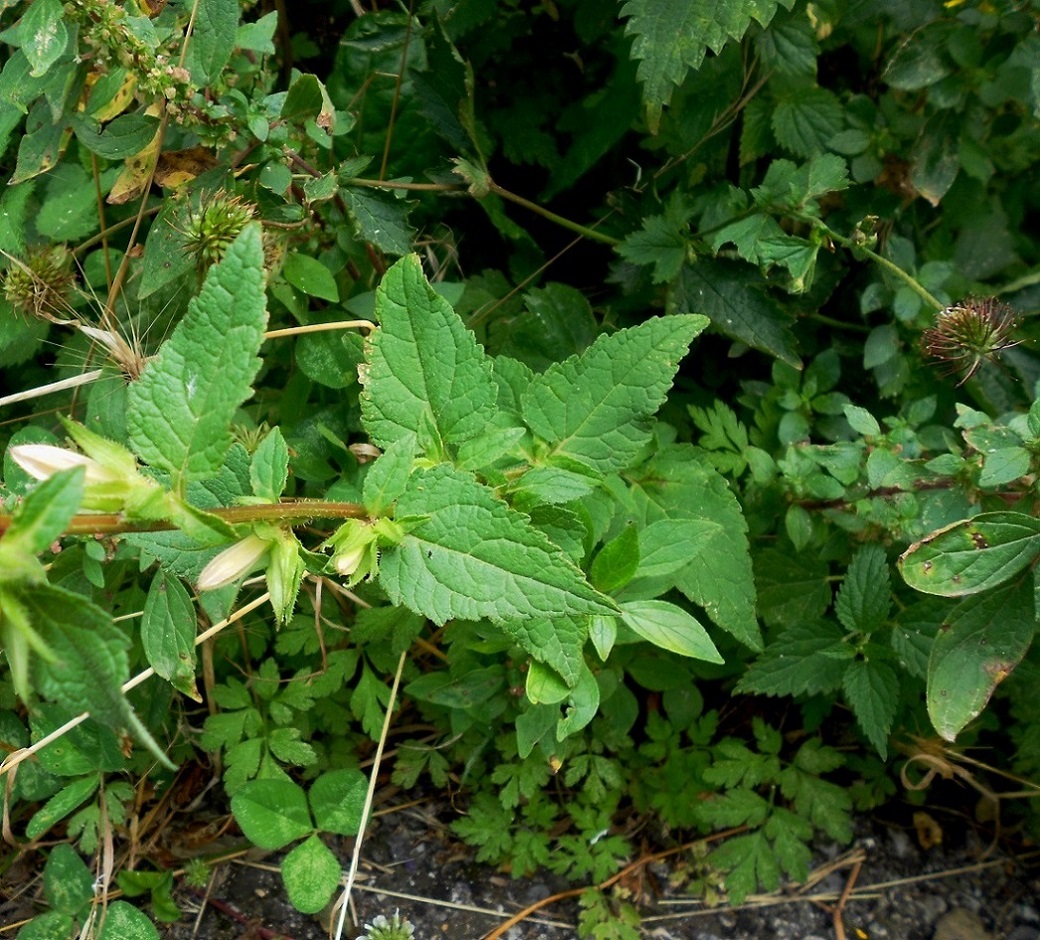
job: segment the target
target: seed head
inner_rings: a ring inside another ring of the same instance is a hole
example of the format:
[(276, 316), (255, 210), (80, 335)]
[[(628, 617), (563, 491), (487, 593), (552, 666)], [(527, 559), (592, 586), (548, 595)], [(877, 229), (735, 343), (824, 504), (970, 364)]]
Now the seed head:
[(71, 269), (73, 255), (62, 245), (52, 245), (31, 251), (23, 262), (8, 256), (11, 265), (3, 276), (4, 297), (15, 309), (37, 318), (57, 323), (68, 323), (57, 313), (71, 309), (70, 300), (75, 279)]
[(183, 231), (186, 249), (195, 256), (197, 268), (202, 271), (221, 259), (229, 246), (255, 216), (255, 207), (240, 197), (221, 190), (211, 196), (189, 214)]
[(1020, 323), (1020, 319), (1011, 307), (992, 298), (970, 298), (957, 305), (945, 308), (937, 316), (935, 325), (922, 333), (922, 345), (926, 355), (945, 364), (948, 373), (963, 371), (962, 384), (975, 374), (984, 362), (992, 361), (1003, 351), (1018, 344), (1010, 338)]

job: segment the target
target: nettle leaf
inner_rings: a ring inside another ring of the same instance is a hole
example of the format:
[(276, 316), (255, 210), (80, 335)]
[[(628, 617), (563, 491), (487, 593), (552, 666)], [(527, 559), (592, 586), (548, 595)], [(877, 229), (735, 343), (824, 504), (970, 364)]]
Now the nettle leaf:
[(678, 312), (696, 311), (708, 315), (715, 330), (776, 357), (796, 368), (802, 368), (791, 326), (793, 319), (765, 290), (766, 285), (759, 274), (748, 266), (722, 259), (702, 259), (693, 264), (684, 266), (669, 298), (669, 309)]
[(384, 448), (411, 432), (422, 440), (430, 429), (438, 437), (440, 447), (456, 446), (483, 433), (496, 414), (497, 389), (487, 356), (446, 300), (436, 293), (427, 282), (417, 256), (409, 255), (392, 266), (385, 275), (376, 294), (376, 315), (381, 327), (371, 337), (368, 368), (361, 398), (363, 424), (375, 443)]
[(707, 326), (707, 317), (689, 315), (649, 319), (641, 325), (599, 337), (587, 350), (551, 367), (535, 378), (522, 397), (523, 415), (531, 430), (552, 446), (551, 455), (573, 458), (603, 473), (626, 467), (651, 437), (651, 418), (663, 402), (679, 364), (693, 339)]
[(34, 662), (34, 688), (41, 694), (78, 711), (89, 711), (94, 718), (111, 728), (129, 730), (167, 767), (175, 769), (131, 707), (121, 688), (129, 675), (129, 638), (113, 622), (110, 615), (79, 594), (48, 584), (41, 584), (22, 595), (25, 605), (40, 636), (53, 655), (53, 661), (38, 659)]
[(1025, 576), (1014, 583), (985, 594), (965, 599), (949, 617), (936, 636), (930, 656), (927, 683), (927, 709), (933, 724), (942, 738), (952, 742), (961, 730), (982, 711), (998, 684), (1004, 680), (1021, 660), (1031, 644), (1036, 628), (1033, 578)]
[(201, 293), (190, 302), (187, 313), (129, 390), (127, 422), (131, 447), (150, 465), (169, 472), (180, 483), (215, 476), (233, 442), (230, 427), (237, 408), (252, 394), (251, 383), (262, 365), (257, 355), (266, 325), (263, 256), (260, 225), (250, 224), (232, 244), (222, 260), (208, 270)]
[(753, 19), (763, 26), (768, 25), (779, 5), (791, 10), (794, 0), (716, 0), (706, 3), (702, 0), (626, 0), (621, 9), (621, 16), (629, 18), (625, 29), (626, 35), (634, 36), (631, 57), (640, 60), (637, 76), (644, 86), (644, 98), (651, 132), (656, 133), (663, 107), (667, 105), (676, 86), (682, 83), (689, 71), (699, 69), (709, 48), (717, 55), (729, 41), (742, 39)]
[(852, 561), (835, 603), (835, 611), (842, 624), (851, 631), (870, 633), (883, 624), (889, 613), (891, 605), (891, 594), (887, 559), (883, 549), (877, 545), (866, 545), (857, 552)]
[(627, 261), (639, 265), (653, 265), (652, 280), (656, 283), (667, 283), (677, 274), (686, 258), (689, 248), (688, 225), (693, 209), (678, 192), (670, 200), (665, 212), (661, 215), (649, 216), (644, 219), (640, 230), (629, 234), (617, 248), (618, 254)]
[(888, 738), (891, 731), (899, 700), (900, 682), (894, 670), (885, 663), (874, 659), (860, 659), (850, 664), (843, 677), (843, 689), (847, 700), (865, 734), (883, 759), (887, 759)]
[(845, 112), (840, 102), (834, 94), (826, 89), (793, 83), (779, 98), (772, 113), (772, 128), (778, 142), (788, 150), (800, 156), (809, 157), (820, 153), (834, 136), (844, 128)]
[(846, 643), (842, 630), (826, 620), (795, 624), (787, 628), (745, 672), (736, 686), (737, 692), (782, 696), (813, 695), (834, 690), (840, 687), (845, 673), (854, 655), (853, 649)]
[(900, 572), (910, 586), (924, 593), (951, 596), (974, 594), (1004, 583), (1028, 566), (1040, 555), (1040, 521), (1026, 514), (1010, 511), (998, 511), (978, 515), (943, 528), (911, 546), (899, 559)]
[(454, 618), (473, 620), (485, 618), (513, 632), (532, 656), (556, 668), (567, 679), (566, 665), (554, 661), (559, 656), (573, 657), (584, 642), (583, 630), (563, 631), (570, 617), (617, 613), (612, 601), (591, 587), (580, 570), (524, 516), (507, 507), (471, 475), (442, 464), (431, 469), (415, 471), (397, 504), (397, 517), (423, 518), (397, 545), (383, 550), (379, 571), (380, 581), (393, 603), (402, 604), (440, 624)]
[(673, 576), (675, 585), (689, 599), (704, 608), (715, 623), (752, 649), (761, 649), (762, 641), (755, 613), (755, 588), (747, 538), (747, 526), (739, 503), (723, 477), (690, 445), (673, 445), (662, 450), (640, 470), (641, 478), (633, 491), (633, 500), (646, 525), (662, 519), (683, 520), (702, 520), (715, 524), (701, 533), (690, 561)]

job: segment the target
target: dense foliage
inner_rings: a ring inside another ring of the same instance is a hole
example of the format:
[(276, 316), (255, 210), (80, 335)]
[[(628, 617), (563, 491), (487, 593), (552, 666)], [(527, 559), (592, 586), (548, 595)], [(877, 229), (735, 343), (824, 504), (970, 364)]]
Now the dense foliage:
[[(289, 10), (236, 0), (37, 0), (0, 3), (0, 162), (9, 184), (0, 196), (3, 495), (0, 529), (0, 741), (5, 751), (5, 832), (15, 853), (40, 845), (46, 908), (18, 937), (157, 937), (154, 921), (177, 920), (172, 856), (148, 807), (218, 774), (237, 829), (258, 847), (282, 850), (287, 895), (302, 912), (321, 911), (343, 875), (325, 837), (362, 830), (373, 783), (358, 767), (392, 739), (391, 781), (461, 791), (455, 833), (518, 877), (539, 867), (601, 885), (636, 852), (635, 832), (649, 822), (657, 842), (736, 831), (682, 862), (691, 890), (729, 902), (807, 874), (813, 838), (850, 839), (850, 813), (882, 804), (921, 767), (970, 780), (999, 803), (999, 773), (1040, 774), (1034, 564), (1040, 552), (1035, 490), (1040, 448), (1035, 310), (1040, 299), (1040, 4), (1033, 0), (746, 0), (710, 5), (691, 0), (427, 0), (412, 6), (299, 2)], [(596, 893), (583, 898), (582, 936), (637, 937), (635, 910)], [(966, 766), (952, 741), (1011, 755), (1001, 767)], [(123, 893), (151, 903), (102, 902), (117, 877)], [(130, 846), (126, 870), (113, 872), (116, 844)], [(201, 860), (184, 877), (205, 881)]]

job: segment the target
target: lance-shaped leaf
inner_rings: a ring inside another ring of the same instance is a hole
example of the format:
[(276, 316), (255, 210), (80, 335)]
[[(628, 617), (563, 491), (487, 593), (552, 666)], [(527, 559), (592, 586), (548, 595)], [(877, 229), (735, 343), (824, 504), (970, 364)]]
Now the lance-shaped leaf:
[(925, 593), (947, 596), (958, 596), (974, 594), (1004, 583), (1033, 562), (1040, 553), (1040, 521), (1020, 512), (999, 511), (979, 515), (943, 528), (910, 547), (900, 558), (899, 565), (903, 577), (910, 586)]
[(385, 448), (410, 432), (417, 435), (428, 451), (430, 444), (457, 445), (481, 434), (494, 415), (497, 392), (488, 358), (447, 302), (434, 291), (425, 279), (418, 257), (410, 254), (393, 265), (385, 275), (376, 294), (376, 314), (380, 324), (371, 341), (362, 397), (362, 416), (365, 427), (374, 442)]
[[(475, 620), (486, 618), (498, 624), (514, 620), (553, 619), (570, 616), (617, 613), (612, 602), (589, 585), (580, 570), (541, 531), (532, 526), (526, 517), (508, 507), (471, 475), (442, 464), (431, 469), (415, 471), (397, 504), (397, 518), (418, 517), (423, 520), (381, 555), (380, 580), (394, 604), (402, 604), (440, 624), (452, 618)], [(530, 652), (540, 658), (541, 641), (533, 637)]]
[(260, 226), (249, 225), (231, 245), (222, 261), (209, 269), (201, 293), (190, 302), (187, 313), (136, 382), (130, 386), (127, 419), (131, 447), (151, 466), (169, 471), (177, 483), (203, 479), (216, 475), (232, 443), (230, 426), (237, 408), (252, 394), (251, 384), (262, 364), (257, 356), (266, 326), (263, 261)]
[(958, 733), (983, 710), (997, 685), (1009, 675), (1028, 650), (1036, 629), (1033, 578), (1026, 576), (1016, 582), (986, 594), (965, 599), (942, 626), (932, 646), (928, 668), (927, 687), (927, 709), (933, 724), (944, 740), (953, 741)]
[(536, 377), (522, 398), (523, 417), (531, 429), (552, 446), (553, 455), (572, 457), (602, 473), (626, 467), (650, 438), (651, 418), (663, 402), (679, 364), (693, 339), (709, 324), (707, 318), (699, 315), (679, 315), (650, 319), (637, 326), (599, 337), (587, 350), (551, 367)]

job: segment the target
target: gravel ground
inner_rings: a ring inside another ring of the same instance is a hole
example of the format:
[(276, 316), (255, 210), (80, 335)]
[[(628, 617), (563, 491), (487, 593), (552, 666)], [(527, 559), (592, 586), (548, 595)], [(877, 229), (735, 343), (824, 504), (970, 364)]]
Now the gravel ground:
[[(741, 909), (709, 911), (668, 889), (668, 865), (659, 862), (650, 870), (659, 892), (643, 907), (642, 937), (666, 940), (842, 940), (831, 914), (805, 897), (837, 898), (847, 886), (855, 857), (863, 860), (845, 909), (844, 929), (847, 940), (1040, 940), (1040, 869), (995, 851), (980, 861), (986, 847), (975, 833), (945, 826), (946, 845), (923, 851), (911, 830), (864, 819), (858, 823), (856, 840), (851, 847), (821, 847), (816, 858), (819, 881)], [(365, 921), (398, 910), (415, 925), (415, 940), (478, 940), (525, 906), (570, 887), (552, 876), (515, 880), (471, 861), (468, 851), (445, 837), (442, 819), (451, 818), (449, 809), (401, 812), (381, 816), (366, 836), (359, 881), (343, 938), (361, 937)], [(276, 869), (277, 857), (220, 866), (198, 922), (194, 913), (162, 933), (164, 940), (275, 940), (319, 940), (330, 936), (320, 917), (301, 916), (286, 902)], [(504, 940), (569, 940), (576, 937), (577, 904), (572, 900), (555, 903), (502, 934)], [(179, 899), (188, 911), (200, 911), (199, 897), (182, 894)], [(350, 844), (333, 846), (348, 865)]]

